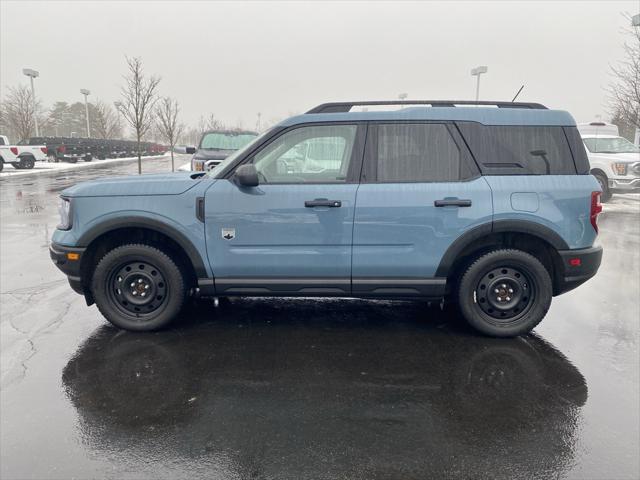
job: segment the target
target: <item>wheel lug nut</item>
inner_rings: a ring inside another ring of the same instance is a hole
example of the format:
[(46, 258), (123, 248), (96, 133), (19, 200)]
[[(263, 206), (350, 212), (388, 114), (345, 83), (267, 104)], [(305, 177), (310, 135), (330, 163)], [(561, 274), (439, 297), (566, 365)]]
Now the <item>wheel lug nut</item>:
[(513, 289), (509, 288), (508, 291), (508, 293), (512, 294), (514, 291)]
[(507, 288), (507, 285), (503, 283), (501, 286), (503, 288)]
[(148, 290), (149, 289), (149, 285), (147, 284), (144, 286), (145, 290)]
[(498, 294), (499, 293), (499, 289), (496, 288), (494, 291), (494, 293)]
[(132, 294), (133, 296), (137, 296), (137, 291), (133, 291)]
[(143, 297), (147, 296), (146, 295), (146, 292), (142, 292), (141, 295)]
[(512, 300), (510, 299), (512, 298), (507, 296), (505, 300), (508, 301)]
[(144, 281), (142, 279), (138, 279), (138, 283), (142, 283)]
[(132, 287), (136, 286), (135, 285), (135, 282), (133, 282), (129, 285)]

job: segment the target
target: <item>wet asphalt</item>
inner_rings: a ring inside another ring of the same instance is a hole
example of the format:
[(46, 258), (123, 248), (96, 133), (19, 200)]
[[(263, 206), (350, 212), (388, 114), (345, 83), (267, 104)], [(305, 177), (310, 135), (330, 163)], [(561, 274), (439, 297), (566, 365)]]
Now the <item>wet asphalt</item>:
[[(604, 478), (640, 478), (639, 358), (640, 286), (640, 196), (615, 196), (600, 220), (604, 259), (599, 275), (577, 290), (555, 299), (547, 316), (533, 334), (515, 339), (494, 339), (477, 336), (449, 311), (417, 302), (303, 299), (235, 299), (215, 308), (209, 300), (192, 303), (174, 328), (159, 333), (133, 334), (110, 327), (94, 306), (88, 308), (48, 259), (48, 242), (57, 222), (57, 195), (64, 187), (91, 177), (135, 172), (135, 163), (53, 175), (0, 179), (0, 361), (1, 379), (0, 478), (200, 478), (245, 479)], [(145, 171), (168, 171), (168, 159), (145, 160)]]

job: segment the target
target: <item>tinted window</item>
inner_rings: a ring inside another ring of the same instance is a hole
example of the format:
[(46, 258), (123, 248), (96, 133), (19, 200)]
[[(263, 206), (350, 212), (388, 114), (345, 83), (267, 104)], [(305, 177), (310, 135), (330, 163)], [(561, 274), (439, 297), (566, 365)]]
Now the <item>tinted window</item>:
[(523, 174), (575, 174), (576, 170), (570, 149), (562, 127), (532, 126), (486, 126), (471, 122), (465, 123), (461, 121), (458, 125), (481, 169), (484, 174), (502, 175)]
[(386, 125), (378, 125), (377, 142), (377, 182), (411, 182), (456, 181), (460, 179), (461, 154), (446, 126), (442, 124), (390, 124)]
[(0, 137), (0, 145), (5, 145), (4, 138)]
[(334, 126), (314, 126), (297, 128), (289, 131), (277, 138), (254, 156), (253, 162), (258, 170), (261, 182), (268, 183), (325, 183), (345, 182), (352, 154), (357, 129), (357, 125), (336, 125)]

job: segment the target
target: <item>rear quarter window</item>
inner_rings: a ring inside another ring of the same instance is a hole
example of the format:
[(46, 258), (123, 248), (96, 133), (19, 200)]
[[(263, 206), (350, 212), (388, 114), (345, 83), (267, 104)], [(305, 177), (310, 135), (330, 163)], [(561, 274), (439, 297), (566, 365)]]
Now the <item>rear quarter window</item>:
[(563, 127), (551, 126), (488, 126), (473, 122), (458, 122), (457, 125), (460, 130), (477, 162), (479, 167), (484, 175), (563, 175), (576, 174), (576, 168), (568, 140)]

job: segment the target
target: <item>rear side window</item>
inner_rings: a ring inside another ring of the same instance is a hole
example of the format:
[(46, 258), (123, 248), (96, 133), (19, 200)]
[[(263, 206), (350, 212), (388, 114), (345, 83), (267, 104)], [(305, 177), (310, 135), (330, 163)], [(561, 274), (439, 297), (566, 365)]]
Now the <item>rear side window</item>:
[(378, 182), (435, 182), (458, 181), (461, 176), (461, 170), (462, 156), (460, 150), (451, 135), (446, 125), (442, 124), (378, 124), (377, 129), (377, 158), (376, 162)]
[(576, 169), (567, 138), (562, 127), (550, 126), (487, 126), (473, 122), (458, 122), (458, 126), (476, 159), (483, 174), (488, 175), (549, 175), (576, 174)]

